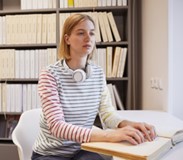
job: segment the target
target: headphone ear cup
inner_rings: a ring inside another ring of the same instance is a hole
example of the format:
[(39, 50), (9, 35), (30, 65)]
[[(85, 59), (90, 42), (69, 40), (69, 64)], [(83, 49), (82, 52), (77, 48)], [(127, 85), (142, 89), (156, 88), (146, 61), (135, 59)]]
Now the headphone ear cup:
[(86, 74), (83, 70), (79, 69), (78, 69), (74, 71), (73, 70), (73, 75), (72, 75), (74, 80), (77, 82), (84, 82), (86, 79)]
[(85, 70), (85, 71), (81, 69), (74, 70), (74, 71), (67, 66), (69, 65), (67, 65), (65, 60), (62, 60), (61, 62), (63, 66), (64, 66), (68, 73), (69, 72), (71, 74), (72, 74), (73, 81), (74, 80), (77, 82), (83, 82), (88, 78), (91, 76), (92, 72), (92, 68), (90, 64), (87, 64)]

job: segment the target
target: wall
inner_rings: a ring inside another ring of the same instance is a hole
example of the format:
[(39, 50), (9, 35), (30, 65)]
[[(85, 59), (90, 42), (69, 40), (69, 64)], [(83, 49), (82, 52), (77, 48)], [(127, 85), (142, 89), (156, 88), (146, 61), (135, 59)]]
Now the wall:
[(141, 12), (142, 24), (141, 23), (142, 34), (141, 41), (142, 39), (142, 44), (141, 48), (142, 52), (142, 62), (141, 66), (142, 72), (142, 81), (141, 83), (142, 87), (141, 100), (141, 104), (143, 109), (148, 109), (168, 111), (167, 110), (168, 101), (167, 103), (168, 91), (168, 13), (168, 5), (167, 0), (142, 0)]
[(141, 10), (141, 14), (142, 44), (141, 48), (142, 52), (142, 65), (141, 69), (142, 71), (142, 78), (141, 86), (142, 84), (141, 99), (141, 104), (143, 109), (156, 109), (160, 110), (167, 111), (182, 119), (183, 119), (183, 76), (182, 72), (183, 64), (183, 21), (182, 15), (183, 15), (183, 0), (142, 0)]
[(169, 99), (169, 111), (178, 117), (182, 119), (183, 119), (183, 75), (182, 71), (183, 67), (183, 17), (182, 19), (183, 11), (183, 1), (181, 0), (169, 0), (169, 89), (170, 87), (168, 101)]

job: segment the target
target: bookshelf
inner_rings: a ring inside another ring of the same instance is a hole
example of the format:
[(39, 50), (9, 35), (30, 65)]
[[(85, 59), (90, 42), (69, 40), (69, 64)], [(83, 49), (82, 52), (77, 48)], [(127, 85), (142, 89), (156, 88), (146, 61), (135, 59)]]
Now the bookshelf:
[[(131, 52), (132, 48), (131, 41), (131, 16), (132, 0), (128, 0), (126, 5), (118, 5), (116, 0), (116, 5), (112, 4), (107, 6), (103, 4), (100, 6), (94, 6), (72, 7), (64, 6), (60, 8), (63, 4), (60, 4), (61, 1), (57, 0), (49, 0), (46, 2), (52, 2), (52, 4), (45, 5), (44, 7), (33, 7), (35, 9), (25, 8), (30, 5), (24, 5), (28, 0), (2, 0), (0, 3), (0, 17), (15, 17), (14, 19), (21, 19), (22, 17), (26, 17), (30, 15), (34, 17), (38, 15), (45, 16), (54, 15), (55, 22), (55, 26), (52, 26), (53, 31), (53, 35), (46, 35), (47, 41), (42, 37), (37, 37), (36, 41), (35, 39), (30, 41), (27, 37), (31, 38), (29, 34), (24, 37), (15, 37), (18, 35), (14, 35), (14, 38), (11, 37), (11, 25), (18, 24), (15, 20), (12, 24), (10, 18), (10, 39), (7, 44), (2, 40), (0, 40), (0, 51), (9, 50), (13, 50), (13, 52), (20, 51), (28, 51), (32, 50), (36, 52), (35, 54), (41, 52), (41, 55), (47, 51), (45, 50), (54, 50), (53, 52), (57, 53), (57, 49), (59, 48), (60, 36), (60, 14), (84, 12), (87, 13), (91, 12), (102, 13), (106, 12), (107, 13), (112, 12), (121, 40), (119, 41), (115, 41), (115, 37), (112, 32), (113, 41), (109, 42), (110, 41), (103, 42), (103, 40), (96, 42), (97, 49), (105, 49), (108, 47), (112, 47), (112, 59), (114, 59), (114, 52), (116, 47), (125, 48), (127, 49), (127, 54), (125, 63), (124, 68), (124, 74), (120, 77), (112, 77), (108, 76), (106, 77), (107, 83), (110, 83), (116, 86), (117, 89), (120, 94), (120, 99), (124, 105), (124, 109), (131, 109), (133, 102), (131, 98), (133, 85), (132, 84), (132, 57)], [(0, 73), (0, 85), (6, 84), (8, 85), (17, 84), (21, 86), (26, 85), (30, 85), (37, 84), (38, 80), (38, 76), (19, 76), (15, 77), (16, 73), (12, 76), (5, 76)], [(4, 111), (0, 110), (0, 121), (6, 121), (7, 115), (21, 115), (23, 110), (18, 112), (12, 111)], [(1, 22), (2, 21), (0, 18), (0, 29), (2, 29)], [(2, 95), (1, 93), (1, 110), (2, 108)], [(50, 36), (54, 38), (52, 40), (48, 40)], [(0, 140), (3, 141), (4, 137), (0, 137)], [(54, 54), (54, 58), (56, 62), (56, 54)], [(22, 69), (24, 67), (20, 66), (18, 67)], [(31, 63), (29, 67), (33, 67)], [(45, 7), (51, 5), (51, 7)], [(41, 59), (38, 58), (41, 63)], [(22, 61), (18, 62), (22, 64)], [(25, 40), (20, 40), (25, 38)], [(42, 38), (42, 40), (37, 41)], [(15, 58), (17, 55), (15, 53)], [(8, 52), (5, 54), (8, 55)], [(20, 8), (24, 7), (24, 9)], [(22, 21), (19, 22), (22, 23)]]

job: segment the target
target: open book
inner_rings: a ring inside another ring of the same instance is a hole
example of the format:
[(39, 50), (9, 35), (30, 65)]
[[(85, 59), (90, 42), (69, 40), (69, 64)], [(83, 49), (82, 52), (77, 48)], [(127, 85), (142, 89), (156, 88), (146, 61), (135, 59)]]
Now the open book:
[(182, 121), (175, 117), (169, 114), (164, 112), (152, 111), (118, 111), (118, 112), (124, 119), (133, 120), (131, 121), (145, 122), (154, 125), (158, 136), (157, 137), (154, 141), (150, 142), (145, 142), (141, 144), (137, 145), (133, 145), (127, 142), (114, 143), (104, 142), (96, 142), (84, 143), (81, 145), (82, 149), (114, 156), (126, 159), (135, 160), (158, 160), (166, 153), (177, 143), (183, 141), (183, 121)]
[(136, 110), (138, 111), (118, 111), (118, 115), (119, 113), (124, 119), (128, 119), (134, 121), (141, 122), (145, 122), (154, 125), (156, 130), (157, 135), (160, 137), (170, 138), (172, 142), (173, 145), (182, 141), (183, 141), (183, 121), (170, 114), (166, 112), (156, 111), (140, 110)]

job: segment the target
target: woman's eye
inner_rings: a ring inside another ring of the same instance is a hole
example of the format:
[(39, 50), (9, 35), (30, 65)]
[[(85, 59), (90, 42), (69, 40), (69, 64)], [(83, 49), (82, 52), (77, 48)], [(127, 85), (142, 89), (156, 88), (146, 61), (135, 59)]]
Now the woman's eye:
[(93, 36), (95, 35), (95, 32), (91, 32), (90, 35)]
[(85, 33), (83, 32), (79, 32), (78, 35), (83, 35)]

